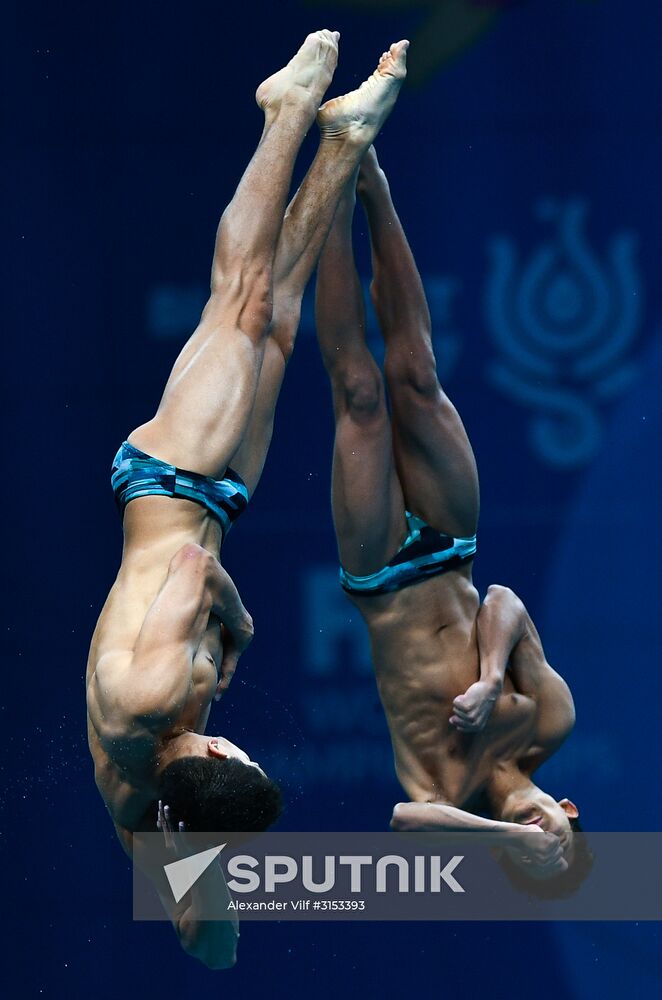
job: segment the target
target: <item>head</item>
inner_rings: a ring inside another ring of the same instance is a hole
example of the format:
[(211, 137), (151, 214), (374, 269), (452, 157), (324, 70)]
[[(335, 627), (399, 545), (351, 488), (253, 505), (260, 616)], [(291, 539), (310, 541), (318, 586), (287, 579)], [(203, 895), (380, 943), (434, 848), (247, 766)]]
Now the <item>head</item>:
[(508, 822), (536, 825), (559, 838), (568, 868), (559, 874), (544, 878), (536, 875), (528, 868), (509, 855), (503, 854), (500, 859), (503, 868), (514, 887), (531, 895), (548, 899), (561, 898), (571, 895), (586, 878), (593, 865), (593, 856), (579, 822), (579, 811), (576, 805), (567, 798), (556, 800), (533, 784), (528, 790), (515, 792), (506, 800), (501, 818)]
[(534, 824), (559, 837), (568, 863), (572, 861), (573, 843), (573, 830), (572, 823), (578, 821), (579, 811), (576, 805), (567, 798), (558, 801), (532, 783), (509, 794), (501, 809), (501, 820), (517, 823), (524, 825)]
[(159, 775), (159, 797), (169, 805), (175, 822), (183, 821), (187, 830), (194, 832), (248, 832), (265, 830), (278, 819), (282, 808), (282, 798), (280, 788), (242, 749), (220, 737), (211, 738), (187, 733), (162, 763)]

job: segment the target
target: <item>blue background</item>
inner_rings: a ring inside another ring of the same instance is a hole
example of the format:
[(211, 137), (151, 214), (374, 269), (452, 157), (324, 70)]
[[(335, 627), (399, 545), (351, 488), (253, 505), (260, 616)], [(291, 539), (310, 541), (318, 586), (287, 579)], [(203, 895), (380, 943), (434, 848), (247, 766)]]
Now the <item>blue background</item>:
[[(183, 996), (398, 996), (427, 989), (479, 996), (657, 997), (662, 988), (657, 925), (254, 924), (243, 927), (239, 965), (229, 973), (210, 973), (181, 953), (168, 926), (132, 924), (130, 871), (94, 786), (86, 745), (83, 676), (89, 637), (119, 561), (121, 535), (108, 483), (109, 463), (121, 438), (153, 412), (170, 367), (204, 297), (215, 226), (260, 133), (254, 86), (293, 52), (307, 31), (325, 25), (342, 31), (341, 60), (331, 93), (355, 87), (390, 41), (412, 36), (411, 65), (432, 67), (404, 93), (378, 147), (430, 293), (440, 371), (472, 437), (481, 473), (483, 508), (476, 584), (507, 583), (520, 593), (540, 626), (550, 661), (569, 679), (579, 709), (576, 734), (540, 776), (545, 788), (578, 801), (587, 830), (660, 829), (658, 600), (662, 329), (660, 222), (659, 5), (654, 0), (509, 4), (482, 39), (442, 66), (437, 3), (251, 4), (228, 11), (213, 3), (38, 4), (27, 0), (5, 26), (2, 91), (5, 96), (4, 218), (9, 237), (4, 262), (2, 396), (9, 419), (4, 458), (7, 608), (0, 787), (5, 963), (12, 996), (122, 997)], [(308, 304), (278, 413), (275, 439), (259, 491), (223, 552), (256, 623), (257, 636), (225, 703), (214, 707), (210, 727), (241, 743), (283, 781), (288, 805), (280, 829), (383, 829), (399, 796), (359, 622), (338, 591), (328, 497), (332, 427), (329, 396), (316, 350)], [(357, 221), (358, 259), (367, 278), (364, 224)], [(300, 174), (314, 151), (312, 136), (302, 150)]]

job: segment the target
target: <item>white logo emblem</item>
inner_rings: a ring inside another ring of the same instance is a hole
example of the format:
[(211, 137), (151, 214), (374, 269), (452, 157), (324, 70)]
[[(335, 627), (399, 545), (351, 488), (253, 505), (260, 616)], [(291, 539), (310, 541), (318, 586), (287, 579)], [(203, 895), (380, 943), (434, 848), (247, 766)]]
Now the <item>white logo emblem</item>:
[(174, 896), (175, 902), (179, 902), (182, 898), (197, 881), (227, 844), (225, 844), (203, 851), (177, 861), (164, 865), (164, 870)]

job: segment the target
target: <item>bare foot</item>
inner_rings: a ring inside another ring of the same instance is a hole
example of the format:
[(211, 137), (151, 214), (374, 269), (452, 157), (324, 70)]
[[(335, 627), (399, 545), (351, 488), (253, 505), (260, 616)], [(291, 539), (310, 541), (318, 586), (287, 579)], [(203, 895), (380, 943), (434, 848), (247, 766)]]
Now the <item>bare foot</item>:
[(339, 32), (324, 29), (308, 35), (300, 49), (286, 66), (263, 82), (256, 91), (256, 102), (267, 113), (276, 113), (285, 100), (304, 101), (316, 110), (330, 83), (337, 64)]
[(410, 42), (404, 40), (391, 45), (389, 52), (383, 54), (375, 71), (357, 90), (327, 102), (320, 108), (317, 118), (323, 139), (352, 138), (367, 145), (373, 141), (394, 105), (400, 88), (406, 75), (406, 53)]
[(362, 158), (358, 174), (356, 189), (360, 197), (363, 197), (370, 194), (376, 183), (382, 183), (386, 182), (386, 176), (379, 164), (376, 152), (374, 145), (371, 145)]

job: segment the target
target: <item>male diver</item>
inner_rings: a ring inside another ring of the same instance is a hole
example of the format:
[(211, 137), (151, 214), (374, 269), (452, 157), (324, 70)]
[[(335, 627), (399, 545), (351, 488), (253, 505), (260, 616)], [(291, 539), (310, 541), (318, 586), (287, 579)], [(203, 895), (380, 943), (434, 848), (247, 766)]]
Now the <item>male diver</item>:
[[(94, 631), (86, 674), (89, 742), (97, 784), (125, 850), (132, 854), (134, 832), (158, 826), (169, 841), (172, 830), (245, 831), (265, 829), (279, 815), (280, 791), (245, 751), (223, 737), (204, 735), (212, 700), (226, 691), (240, 656), (252, 638), (253, 625), (234, 584), (218, 559), (224, 536), (247, 503), (259, 480), (272, 432), (275, 405), (298, 325), (302, 295), (328, 233), (340, 194), (395, 103), (405, 72), (407, 41), (394, 44), (359, 90), (319, 106), (336, 67), (339, 34), (324, 29), (308, 36), (293, 60), (259, 86), (255, 97), (265, 116), (264, 131), (254, 155), (219, 225), (214, 255), (210, 297), (197, 328), (177, 359), (155, 417), (132, 432), (115, 457), (112, 479), (124, 526), (123, 562)], [(237, 933), (233, 923), (202, 921), (195, 889), (176, 908), (163, 897), (183, 948), (214, 969), (234, 964)], [(316, 116), (320, 129), (320, 147), (306, 178), (287, 210), (286, 202), (297, 152)]]
[[(332, 482), (332, 506), (340, 558), (342, 586), (360, 611), (368, 627), (378, 687), (391, 734), (397, 775), (411, 801), (396, 805), (391, 826), (398, 830), (491, 831), (515, 874), (558, 882), (578, 860), (573, 834), (579, 811), (567, 798), (557, 802), (531, 780), (536, 769), (559, 748), (574, 726), (575, 712), (568, 686), (546, 661), (538, 634), (521, 600), (507, 587), (491, 586), (482, 605), (472, 580), (479, 502), (478, 476), (473, 452), (458, 413), (439, 384), (431, 341), (430, 317), (421, 280), (391, 197), (388, 182), (371, 148), (344, 193), (320, 259), (316, 295), (316, 318), (320, 349), (331, 383), (336, 426)], [(389, 418), (382, 375), (366, 345), (364, 304), (353, 258), (351, 230), (357, 189), (369, 224), (373, 270), (371, 294), (385, 344), (384, 372), (391, 413)]]

